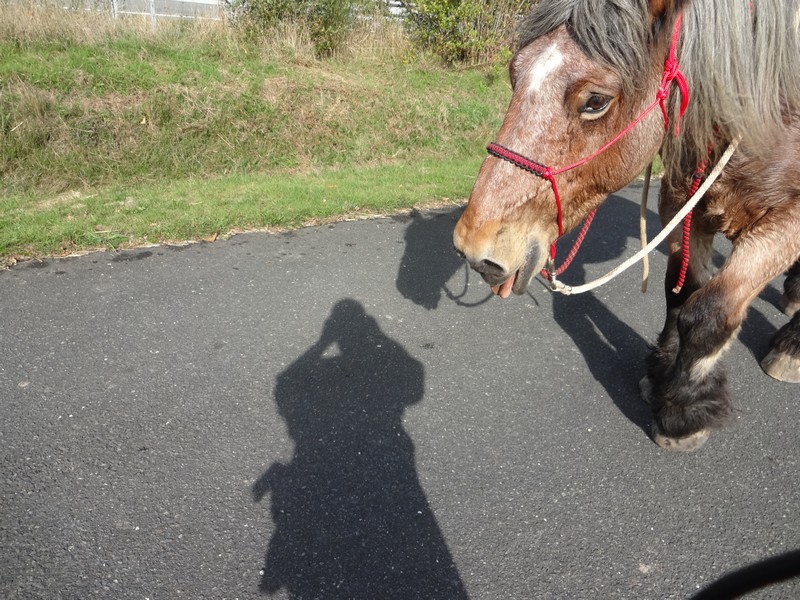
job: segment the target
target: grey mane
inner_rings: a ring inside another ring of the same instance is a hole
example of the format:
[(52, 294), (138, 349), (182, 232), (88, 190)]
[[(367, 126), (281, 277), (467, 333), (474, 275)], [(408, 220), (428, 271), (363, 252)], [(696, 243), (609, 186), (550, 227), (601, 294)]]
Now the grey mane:
[[(756, 150), (769, 146), (788, 117), (800, 115), (800, 0), (693, 0), (684, 11), (679, 62), (691, 89), (691, 103), (682, 123), (680, 137), (667, 136), (662, 152), (667, 167), (679, 168), (681, 163), (696, 163), (705, 156), (708, 142), (723, 143), (740, 135), (746, 147)], [(604, 62), (617, 71), (626, 83), (625, 94), (641, 91), (642, 74), (648, 72), (655, 51), (665, 51), (658, 43), (667, 37), (673, 23), (651, 24), (648, 11), (649, 0), (540, 0), (519, 28), (520, 47), (565, 24), (573, 38), (590, 58)], [(673, 92), (672, 107), (676, 104)]]

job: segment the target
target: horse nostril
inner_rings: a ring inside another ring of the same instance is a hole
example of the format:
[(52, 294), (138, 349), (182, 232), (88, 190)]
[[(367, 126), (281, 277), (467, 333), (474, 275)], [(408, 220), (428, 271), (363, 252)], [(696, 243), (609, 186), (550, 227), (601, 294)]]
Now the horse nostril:
[(500, 277), (504, 276), (506, 272), (504, 268), (493, 262), (485, 259), (473, 265), (473, 268), (480, 273), (486, 275)]

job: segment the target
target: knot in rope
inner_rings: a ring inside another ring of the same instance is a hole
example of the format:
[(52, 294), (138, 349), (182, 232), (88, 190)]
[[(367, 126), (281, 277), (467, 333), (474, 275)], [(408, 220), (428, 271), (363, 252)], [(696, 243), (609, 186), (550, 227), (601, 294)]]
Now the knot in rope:
[(677, 58), (677, 48), (681, 25), (681, 15), (679, 15), (676, 20), (673, 32), (672, 42), (670, 46), (668, 56), (665, 62), (661, 85), (658, 90), (656, 96), (659, 102), (664, 119), (665, 129), (669, 127), (669, 118), (666, 103), (670, 91), (670, 87), (673, 82), (677, 85), (681, 96), (681, 100), (678, 117), (675, 128), (675, 134), (679, 136), (679, 126), (680, 120), (684, 115), (689, 104), (690, 94), (688, 84), (684, 75), (680, 68)]
[(675, 134), (679, 136), (679, 122), (686, 112), (689, 102), (689, 89), (684, 75), (678, 68), (678, 63), (674, 62), (675, 73), (670, 73), (665, 72), (664, 80), (656, 95), (658, 99), (664, 119), (665, 129), (669, 127), (669, 120), (666, 102), (669, 95), (669, 87), (673, 82), (678, 86), (681, 97), (681, 102), (675, 128)]

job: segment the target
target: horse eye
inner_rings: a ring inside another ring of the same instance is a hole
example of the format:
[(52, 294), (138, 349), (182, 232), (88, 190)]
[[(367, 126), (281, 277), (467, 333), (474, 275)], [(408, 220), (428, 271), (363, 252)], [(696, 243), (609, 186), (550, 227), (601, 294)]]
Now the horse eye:
[(584, 118), (595, 118), (601, 116), (608, 108), (612, 99), (611, 97), (600, 94), (592, 94), (580, 109), (580, 111), (584, 116)]

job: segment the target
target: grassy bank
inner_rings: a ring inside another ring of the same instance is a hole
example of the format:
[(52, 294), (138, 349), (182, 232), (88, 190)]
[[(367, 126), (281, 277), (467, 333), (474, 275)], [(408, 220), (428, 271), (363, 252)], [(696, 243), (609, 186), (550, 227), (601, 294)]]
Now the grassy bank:
[(0, 255), (5, 258), (69, 252), (90, 248), (222, 235), (236, 229), (294, 225), (339, 214), (388, 211), (444, 198), (462, 198), (467, 194), (486, 143), (496, 130), (509, 94), (502, 67), (454, 70), (415, 54), (396, 26), (371, 24), (354, 33), (345, 50), (332, 60), (318, 61), (302, 31), (289, 26), (260, 42), (245, 41), (232, 27), (220, 22), (162, 22), (154, 33), (145, 22), (14, 4), (3, 4), (0, 23)]
[(234, 175), (213, 179), (188, 178), (167, 182), (114, 187), (97, 190), (67, 192), (54, 196), (8, 196), (0, 199), (0, 256), (8, 261), (28, 256), (63, 255), (94, 248), (123, 248), (152, 243), (216, 238), (233, 232), (256, 229), (287, 228), (334, 219), (392, 212), (415, 206), (446, 203), (463, 199), (468, 193), (481, 160), (473, 157), (442, 161), (424, 160), (378, 166), (330, 169), (302, 174), (289, 173)]

